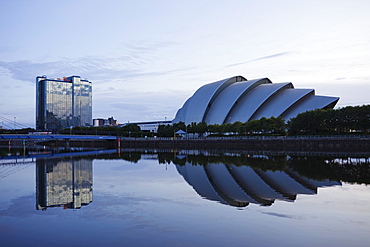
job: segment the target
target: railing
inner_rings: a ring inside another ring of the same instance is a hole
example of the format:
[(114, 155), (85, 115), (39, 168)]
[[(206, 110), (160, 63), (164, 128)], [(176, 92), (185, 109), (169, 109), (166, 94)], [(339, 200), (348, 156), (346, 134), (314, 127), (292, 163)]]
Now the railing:
[(254, 140), (252, 139), (275, 140), (292, 140), (303, 139), (307, 140), (310, 139), (315, 140), (334, 139), (338, 140), (339, 139), (343, 139), (350, 140), (348, 139), (357, 140), (370, 140), (370, 135), (328, 135), (324, 136), (320, 135), (316, 135), (312, 136), (234, 136), (212, 137), (175, 137), (177, 138), (169, 137), (120, 137), (121, 140), (233, 140), (244, 139), (248, 140), (249, 139)]
[(78, 135), (20, 135), (0, 135), (0, 140), (30, 140), (34, 139), (43, 140), (64, 140), (68, 139), (75, 140), (114, 140), (119, 138), (122, 140), (224, 140), (249, 139), (280, 140), (303, 139), (339, 139), (366, 140), (370, 139), (370, 135), (326, 135), (294, 136), (244, 136), (233, 136), (211, 137), (196, 137), (192, 135), (191, 136), (177, 137), (130, 137), (108, 136), (100, 136)]

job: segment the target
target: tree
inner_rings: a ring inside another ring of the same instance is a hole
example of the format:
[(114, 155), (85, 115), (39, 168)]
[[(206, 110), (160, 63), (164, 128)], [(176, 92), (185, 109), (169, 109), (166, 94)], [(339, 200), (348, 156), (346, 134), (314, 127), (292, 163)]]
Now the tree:
[(370, 130), (370, 105), (366, 105), (362, 106), (356, 106), (354, 107), (350, 106), (334, 110), (331, 109), (327, 110), (320, 109), (316, 110), (308, 111), (297, 115), (297, 117), (291, 119), (288, 123), (288, 129), (289, 135), (304, 134), (312, 135), (319, 134), (336, 134), (356, 132), (361, 131), (359, 132), (365, 133)]
[(225, 123), (221, 125), (222, 127), (222, 133), (228, 133), (232, 132), (232, 126), (231, 128), (232, 124), (230, 123)]
[(221, 125), (217, 124), (210, 124), (212, 125), (208, 125), (208, 131), (212, 133), (217, 133), (217, 134), (222, 132), (222, 128)]
[(207, 124), (205, 122), (202, 122), (198, 123), (195, 127), (195, 133), (199, 133), (202, 137), (204, 133), (207, 132), (208, 128)]
[(242, 123), (243, 122), (237, 121), (233, 123), (232, 123), (230, 127), (230, 132), (232, 132), (236, 134), (236, 133), (239, 134), (241, 133)]
[(258, 120), (251, 120), (245, 123), (245, 128), (246, 132), (250, 133), (254, 133), (261, 132), (261, 130), (260, 121)]
[[(128, 124), (124, 126), (121, 128), (125, 131), (128, 131), (132, 133), (135, 132), (140, 132), (141, 130), (140, 126), (139, 126), (136, 124)], [(114, 126), (113, 128), (115, 128)]]
[(180, 122), (178, 123), (174, 123), (173, 126), (175, 132), (179, 130), (182, 130), (186, 132), (187, 130), (186, 126), (184, 122)]
[(187, 125), (187, 132), (190, 133), (194, 133), (192, 134), (196, 133), (196, 126), (197, 126), (196, 122), (192, 122), (192, 123)]
[(158, 127), (157, 134), (158, 136), (163, 137), (173, 137), (174, 135), (174, 127), (171, 125), (159, 125)]

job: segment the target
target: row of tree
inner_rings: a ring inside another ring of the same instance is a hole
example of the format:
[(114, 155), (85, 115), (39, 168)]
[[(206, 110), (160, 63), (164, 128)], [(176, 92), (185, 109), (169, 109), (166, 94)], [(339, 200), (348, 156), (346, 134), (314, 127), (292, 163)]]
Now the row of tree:
[(361, 133), (370, 133), (370, 105), (365, 105), (363, 106), (356, 106), (354, 107), (350, 106), (334, 110), (314, 110), (299, 114), (288, 122), (287, 127), (289, 135), (316, 135), (331, 134), (329, 135), (338, 134)]
[(58, 133), (63, 134), (89, 135), (107, 135), (112, 136), (133, 137), (141, 137), (146, 136), (152, 134), (147, 132), (142, 132), (140, 127), (136, 124), (129, 124), (121, 127), (112, 126), (100, 127), (78, 127), (68, 128), (58, 132)]
[(208, 125), (204, 122), (196, 123), (194, 122), (188, 125), (187, 126), (184, 122), (176, 123), (172, 125), (160, 125), (157, 132), (158, 136), (162, 136), (167, 137), (174, 136), (175, 133), (181, 130), (189, 134), (199, 134), (197, 135), (202, 136), (206, 133), (214, 136), (227, 134), (234, 135), (266, 134), (273, 135), (286, 135), (286, 125), (284, 119), (280, 118), (270, 117), (272, 118), (262, 118), (258, 120), (253, 120), (243, 123), (238, 121), (233, 123), (221, 124), (214, 124)]

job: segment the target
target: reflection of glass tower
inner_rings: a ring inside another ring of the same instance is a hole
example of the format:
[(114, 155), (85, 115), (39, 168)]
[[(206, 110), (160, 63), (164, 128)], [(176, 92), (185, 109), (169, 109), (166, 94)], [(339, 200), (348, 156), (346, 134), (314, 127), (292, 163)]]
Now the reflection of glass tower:
[(36, 162), (36, 184), (37, 209), (45, 209), (48, 207), (55, 207), (62, 206), (65, 208), (79, 208), (92, 202), (92, 160), (80, 159), (81, 160), (63, 159), (38, 159)]
[(92, 124), (92, 84), (87, 80), (83, 80), (78, 76), (65, 77), (62, 79), (49, 79), (44, 76), (38, 76), (36, 79), (36, 129), (41, 130), (56, 130), (71, 126), (84, 126)]

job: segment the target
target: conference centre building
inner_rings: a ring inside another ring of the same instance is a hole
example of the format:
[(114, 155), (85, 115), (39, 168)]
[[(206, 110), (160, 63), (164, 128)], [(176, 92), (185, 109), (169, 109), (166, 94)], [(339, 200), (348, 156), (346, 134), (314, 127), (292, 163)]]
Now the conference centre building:
[(291, 82), (281, 83), (273, 83), (267, 78), (248, 80), (241, 76), (237, 76), (230, 78), (207, 84), (199, 88), (184, 104), (178, 111), (172, 123), (184, 122), (186, 124), (204, 122), (208, 124), (216, 124), (233, 123), (237, 121), (246, 122), (255, 119), (275, 117), (281, 117), (286, 120), (295, 117), (300, 113), (311, 110), (320, 109), (330, 109), (334, 107), (340, 98), (336, 97), (322, 96), (315, 95), (315, 89), (296, 89)]
[(90, 81), (81, 79), (80, 76), (63, 77), (63, 79), (50, 79), (45, 76), (38, 76), (36, 79), (36, 130), (50, 130), (52, 131), (73, 126), (88, 126), (92, 125), (92, 84)]

